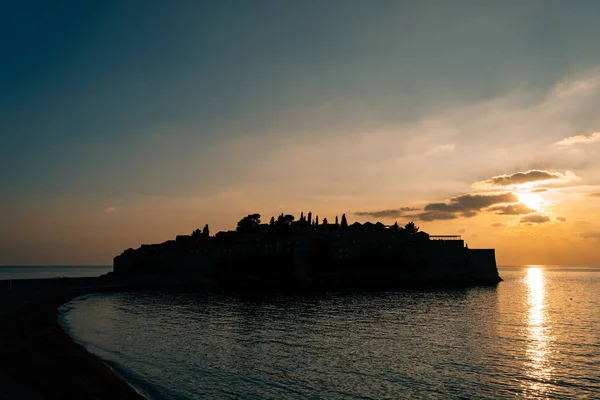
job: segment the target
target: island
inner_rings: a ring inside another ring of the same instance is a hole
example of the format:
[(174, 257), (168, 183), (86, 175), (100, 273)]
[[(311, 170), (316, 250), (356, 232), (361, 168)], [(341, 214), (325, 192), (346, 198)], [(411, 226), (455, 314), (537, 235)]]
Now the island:
[(387, 226), (380, 222), (374, 223), (369, 222), (348, 224), (345, 214), (331, 223), (325, 218), (321, 221), (310, 212), (301, 214), (298, 220), (291, 214), (282, 214), (266, 223), (261, 223), (261, 214), (249, 214), (239, 221), (235, 230), (220, 232), (211, 237), (208, 225), (194, 231), (189, 235), (182, 235), (159, 244), (143, 244), (137, 249), (128, 249), (114, 258), (113, 276), (130, 279), (135, 278), (158, 282), (181, 280), (225, 287), (260, 289), (391, 289), (395, 287), (419, 285), (448, 285), (455, 286), (496, 285), (501, 281), (496, 264), (494, 249), (470, 249), (458, 235), (430, 235), (411, 222), (402, 227), (397, 223)]

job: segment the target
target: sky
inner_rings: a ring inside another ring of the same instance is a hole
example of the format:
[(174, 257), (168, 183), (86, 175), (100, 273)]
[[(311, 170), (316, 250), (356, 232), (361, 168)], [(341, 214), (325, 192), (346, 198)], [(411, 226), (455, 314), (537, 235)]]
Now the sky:
[(25, 0), (4, 2), (0, 22), (0, 265), (108, 264), (126, 248), (164, 241), (208, 224), (213, 232), (234, 228), (240, 217), (257, 212), (266, 220), (283, 212), (298, 215), (303, 211), (331, 219), (345, 212), (350, 223), (381, 220), (385, 224), (415, 222), (429, 234), (460, 234), (471, 248), (495, 248), (499, 265), (547, 264), (600, 265), (600, 51), (600, 1), (333, 1), (217, 1), (207, 2), (111, 1), (95, 2), (61, 1), (59, 5)]

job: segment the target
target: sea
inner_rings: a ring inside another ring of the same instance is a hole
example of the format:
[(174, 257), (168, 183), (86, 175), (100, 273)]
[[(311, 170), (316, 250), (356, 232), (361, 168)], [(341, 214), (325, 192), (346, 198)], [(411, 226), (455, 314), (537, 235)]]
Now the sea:
[(0, 280), (40, 279), (58, 278), (65, 277), (98, 277), (112, 270), (112, 266), (0, 266)]
[(571, 399), (600, 399), (600, 267), (525, 266), (499, 268), (503, 281), (496, 287), (478, 287), (462, 289), (430, 289), (375, 292), (331, 292), (315, 294), (253, 294), (214, 292), (152, 292), (97, 294), (78, 298), (61, 308), (60, 322), (76, 341), (101, 358), (118, 374), (149, 399)]

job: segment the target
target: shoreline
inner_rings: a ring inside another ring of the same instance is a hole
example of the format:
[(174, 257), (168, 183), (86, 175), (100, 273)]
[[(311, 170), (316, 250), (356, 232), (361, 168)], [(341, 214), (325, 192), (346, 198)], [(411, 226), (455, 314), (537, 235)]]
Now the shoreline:
[(111, 365), (110, 361), (106, 360), (87, 349), (85, 345), (79, 342), (68, 328), (66, 321), (63, 319), (64, 314), (69, 311), (62, 308), (76, 301), (84, 301), (94, 295), (107, 293), (108, 292), (98, 291), (100, 292), (85, 293), (74, 297), (61, 305), (57, 306), (57, 323), (61, 328), (73, 342), (76, 345), (80, 347), (85, 351), (93, 356), (101, 363), (110, 370), (112, 374), (126, 384), (141, 397), (146, 400), (151, 400), (154, 398), (148, 394), (145, 394), (143, 390), (137, 387), (127, 379), (127, 373), (115, 365)]
[(82, 295), (103, 292), (131, 290), (131, 286), (114, 280), (99, 278), (62, 278), (62, 279), (13, 280), (10, 285), (5, 281), (0, 281), (0, 367), (0, 385), (2, 389), (0, 400), (59, 399), (126, 399), (146, 400), (143, 396), (102, 360), (88, 351), (74, 340), (62, 327), (59, 322), (59, 307)]

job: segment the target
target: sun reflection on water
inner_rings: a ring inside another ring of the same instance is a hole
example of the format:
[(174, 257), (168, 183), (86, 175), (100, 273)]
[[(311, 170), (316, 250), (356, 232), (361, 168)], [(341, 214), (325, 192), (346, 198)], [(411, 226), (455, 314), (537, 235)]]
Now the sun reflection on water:
[(527, 360), (527, 374), (532, 380), (528, 389), (538, 394), (545, 392), (544, 382), (548, 381), (551, 377), (552, 368), (549, 365), (548, 355), (549, 351), (550, 338), (548, 334), (548, 323), (545, 308), (545, 280), (542, 268), (535, 268), (527, 269), (526, 283), (528, 288), (528, 300), (529, 310)]

